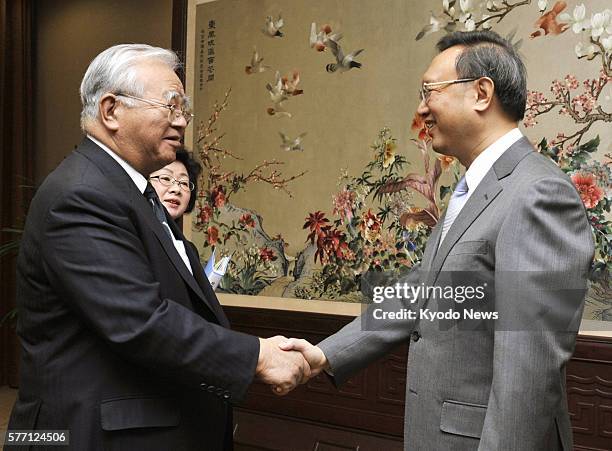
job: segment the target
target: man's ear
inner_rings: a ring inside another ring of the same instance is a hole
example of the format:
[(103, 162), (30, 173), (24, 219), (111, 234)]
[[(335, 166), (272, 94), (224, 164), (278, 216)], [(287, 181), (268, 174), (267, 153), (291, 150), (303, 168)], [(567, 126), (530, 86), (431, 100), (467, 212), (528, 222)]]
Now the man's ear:
[(477, 111), (482, 112), (488, 109), (493, 101), (494, 91), (494, 84), (493, 80), (488, 77), (480, 77), (476, 82), (476, 91), (477, 95), (476, 102), (474, 105), (474, 109)]
[(114, 131), (118, 131), (119, 125), (117, 114), (117, 110), (119, 106), (116, 96), (110, 93), (106, 93), (100, 100), (99, 105), (99, 114), (100, 120), (106, 129)]

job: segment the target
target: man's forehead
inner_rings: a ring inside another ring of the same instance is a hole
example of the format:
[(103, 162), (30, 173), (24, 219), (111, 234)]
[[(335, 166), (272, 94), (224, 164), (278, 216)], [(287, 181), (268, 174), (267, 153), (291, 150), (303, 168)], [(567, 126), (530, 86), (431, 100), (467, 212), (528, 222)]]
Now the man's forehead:
[(151, 62), (139, 64), (138, 68), (140, 77), (142, 78), (147, 90), (161, 94), (165, 94), (175, 92), (180, 96), (184, 95), (184, 88), (177, 74), (166, 64), (160, 61), (149, 61)]
[(458, 57), (464, 48), (458, 46), (454, 46), (441, 52), (432, 59), (432, 61), (423, 76), (423, 82), (433, 82), (456, 77), (456, 69), (455, 65)]

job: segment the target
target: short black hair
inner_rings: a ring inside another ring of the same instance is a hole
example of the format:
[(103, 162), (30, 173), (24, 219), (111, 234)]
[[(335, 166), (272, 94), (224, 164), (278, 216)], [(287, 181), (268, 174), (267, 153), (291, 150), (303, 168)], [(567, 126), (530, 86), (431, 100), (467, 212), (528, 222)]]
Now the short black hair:
[(194, 185), (194, 189), (191, 193), (191, 196), (185, 213), (189, 213), (194, 210), (198, 189), (198, 178), (202, 170), (201, 164), (192, 157), (190, 152), (185, 148), (181, 148), (176, 153), (176, 160), (182, 163), (186, 168), (189, 179)]
[(439, 52), (455, 46), (461, 46), (466, 47), (456, 60), (455, 66), (458, 78), (468, 78), (489, 77), (494, 82), (494, 91), (501, 104), (504, 111), (514, 120), (518, 121), (523, 119), (525, 113), (527, 93), (526, 69), (522, 60), (510, 42), (493, 31), (481, 30), (466, 32), (454, 32), (446, 35), (438, 41), (437, 48)]

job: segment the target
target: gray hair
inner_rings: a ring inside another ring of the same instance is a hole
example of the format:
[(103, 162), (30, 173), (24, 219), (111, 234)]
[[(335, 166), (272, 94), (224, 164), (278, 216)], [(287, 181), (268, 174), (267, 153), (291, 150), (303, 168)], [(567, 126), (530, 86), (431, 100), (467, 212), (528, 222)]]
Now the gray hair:
[[(80, 88), (80, 95), (82, 104), (81, 119), (81, 127), (85, 132), (86, 126), (89, 122), (98, 118), (99, 102), (101, 97), (108, 92), (122, 92), (141, 97), (144, 95), (144, 87), (142, 82), (139, 78), (136, 66), (145, 60), (156, 60), (165, 63), (174, 71), (181, 66), (178, 56), (173, 51), (144, 44), (121, 44), (108, 48), (96, 56), (90, 64), (83, 78)], [(129, 106), (132, 102), (127, 97), (121, 101)]]
[(458, 78), (471, 78), (488, 77), (494, 81), (494, 91), (504, 111), (515, 121), (523, 119), (526, 107), (527, 87), (527, 77), (524, 63), (511, 43), (494, 32), (486, 30), (484, 31), (456, 32), (446, 35), (438, 41), (437, 47), (440, 52), (454, 46), (461, 46), (466, 47), (458, 57), (455, 65)]

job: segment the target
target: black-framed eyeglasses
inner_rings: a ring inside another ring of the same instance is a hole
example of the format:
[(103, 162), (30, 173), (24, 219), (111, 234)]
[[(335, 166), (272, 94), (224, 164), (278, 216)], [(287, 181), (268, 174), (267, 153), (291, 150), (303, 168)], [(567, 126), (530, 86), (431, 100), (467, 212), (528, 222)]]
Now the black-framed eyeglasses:
[(113, 95), (118, 96), (125, 97), (141, 101), (157, 107), (165, 108), (169, 110), (168, 120), (172, 123), (183, 117), (188, 125), (193, 118), (194, 118), (194, 114), (187, 110), (170, 103), (168, 104), (154, 100), (146, 99), (129, 94), (120, 92), (117, 92)]
[(175, 185), (173, 184), (178, 184), (180, 189), (187, 192), (194, 190), (195, 186), (193, 182), (186, 180), (178, 180), (171, 176), (167, 175), (159, 175), (155, 176), (150, 176), (148, 180), (154, 180), (165, 186), (169, 187)]
[[(479, 78), (462, 78), (464, 79), (459, 79), (427, 83), (423, 82), (419, 92), (421, 100), (426, 103), (429, 99), (432, 91), (437, 91), (453, 84), (464, 83), (477, 80)], [(433, 87), (441, 87), (437, 89), (430, 89)]]

